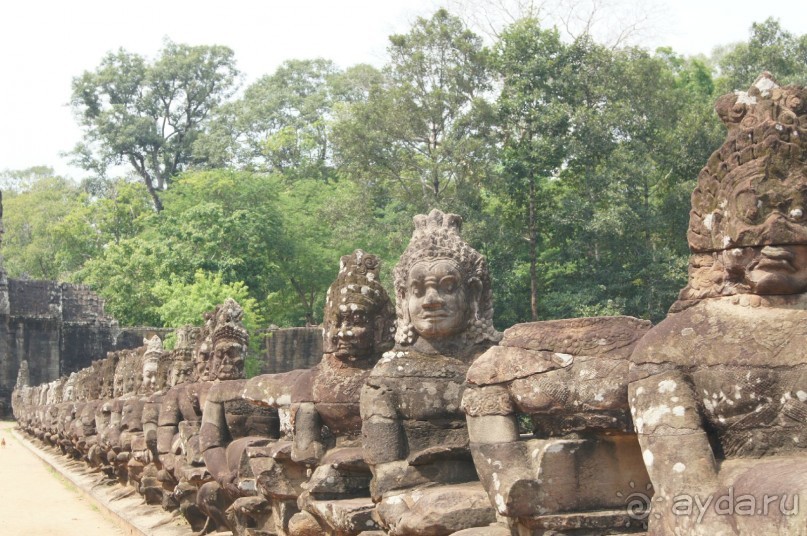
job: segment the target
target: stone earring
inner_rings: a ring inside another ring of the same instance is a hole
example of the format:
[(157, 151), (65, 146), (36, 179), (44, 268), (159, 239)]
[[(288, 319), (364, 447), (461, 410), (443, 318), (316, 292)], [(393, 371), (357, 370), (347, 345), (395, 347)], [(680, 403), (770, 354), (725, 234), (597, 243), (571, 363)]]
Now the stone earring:
[(409, 345), (413, 344), (415, 339), (417, 335), (413, 325), (411, 322), (407, 322), (398, 330), (396, 338), (398, 343), (404, 345)]
[(471, 341), (476, 342), (480, 341), (482, 336), (486, 333), (485, 322), (481, 319), (475, 314), (472, 318), (470, 322), (468, 327), (467, 332), (468, 337)]

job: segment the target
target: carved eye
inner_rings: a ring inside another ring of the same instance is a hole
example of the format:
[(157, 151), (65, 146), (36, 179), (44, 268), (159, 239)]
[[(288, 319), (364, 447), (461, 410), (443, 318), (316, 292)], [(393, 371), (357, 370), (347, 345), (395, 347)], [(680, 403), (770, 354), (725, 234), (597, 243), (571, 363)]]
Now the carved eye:
[(420, 297), (423, 295), (423, 288), (419, 283), (413, 282), (411, 285), (410, 289), (413, 296)]
[(445, 293), (452, 293), (456, 289), (457, 283), (456, 278), (452, 276), (448, 276), (441, 279), (440, 284), (440, 290)]
[(761, 201), (753, 191), (748, 190), (738, 194), (736, 197), (736, 205), (739, 217), (750, 223), (755, 221), (758, 218), (761, 205)]

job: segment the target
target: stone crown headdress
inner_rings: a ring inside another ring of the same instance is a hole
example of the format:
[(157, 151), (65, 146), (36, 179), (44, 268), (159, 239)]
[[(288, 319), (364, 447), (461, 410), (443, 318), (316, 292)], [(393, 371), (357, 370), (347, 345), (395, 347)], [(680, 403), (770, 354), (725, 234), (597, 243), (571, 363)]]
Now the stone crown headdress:
[(167, 355), (164, 351), (162, 341), (158, 335), (155, 335), (150, 338), (144, 340), (145, 351), (143, 355), (143, 362), (144, 364), (151, 361), (158, 362)]
[(212, 344), (214, 349), (220, 343), (224, 341), (231, 341), (239, 343), (244, 347), (248, 346), (249, 336), (242, 323), (243, 316), (244, 312), (242, 307), (232, 298), (228, 298), (216, 309), (215, 329), (212, 336)]
[(201, 332), (201, 328), (193, 325), (185, 325), (175, 329), (175, 334), (176, 342), (174, 348), (176, 350), (180, 350), (193, 349), (195, 346)]
[(747, 91), (728, 94), (719, 98), (716, 105), (717, 113), (728, 128), (727, 140), (713, 153), (699, 175), (697, 187), (692, 196), (688, 240), (692, 253), (703, 253), (748, 246), (807, 244), (807, 127), (807, 89), (799, 86), (780, 87), (770, 73), (764, 72)]
[[(380, 260), (377, 256), (357, 249), (350, 255), (341, 256), (340, 268), (336, 279), (327, 291), (324, 315), (324, 328), (326, 336), (330, 325), (337, 321), (340, 311), (345, 312), (351, 304), (362, 305), (366, 308), (368, 316), (378, 321), (376, 327), (376, 349), (383, 352), (392, 346), (394, 331), (395, 315), (389, 296), (379, 280)], [(324, 346), (328, 346), (327, 340)]]
[(413, 336), (409, 327), (408, 314), (405, 310), (408, 274), (414, 264), (423, 260), (440, 259), (448, 259), (456, 262), (466, 284), (477, 281), (481, 288), (478, 306), (475, 315), (471, 319), (472, 342), (495, 341), (500, 340), (500, 334), (495, 331), (492, 324), (493, 308), (490, 276), (485, 258), (461, 238), (462, 217), (456, 214), (447, 214), (437, 209), (432, 209), (428, 215), (416, 215), (413, 219), (415, 228), (411, 239), (393, 272), (396, 295), (397, 330), (396, 341), (401, 344), (411, 344)]

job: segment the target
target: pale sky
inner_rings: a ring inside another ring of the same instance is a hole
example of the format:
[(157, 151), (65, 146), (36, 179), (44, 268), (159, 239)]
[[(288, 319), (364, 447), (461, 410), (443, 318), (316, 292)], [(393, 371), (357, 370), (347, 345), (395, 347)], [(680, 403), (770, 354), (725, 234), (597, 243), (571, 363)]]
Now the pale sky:
[[(406, 32), (416, 16), (430, 16), (439, 4), (440, 0), (305, 0), (285, 1), (139, 0), (135, 2), (116, 2), (108, 0), (72, 0), (60, 1), (27, 0), (3, 3), (0, 16), (0, 169), (23, 169), (38, 165), (52, 166), (58, 173), (78, 179), (86, 173), (70, 166), (60, 153), (70, 150), (82, 136), (68, 106), (72, 78), (96, 67), (105, 53), (120, 48), (154, 58), (166, 36), (177, 43), (226, 45), (232, 48), (246, 84), (274, 71), (285, 59), (327, 57), (343, 68), (362, 62), (380, 66), (385, 62), (388, 35)], [(777, 2), (734, 0), (546, 0), (542, 3), (589, 4), (596, 1), (603, 6), (601, 27), (646, 8), (651, 15), (638, 44), (652, 48), (667, 44), (682, 55), (709, 54), (715, 46), (746, 39), (751, 23), (772, 16), (779, 19), (784, 28), (797, 35), (807, 34), (807, 6), (803, 0), (781, 0)], [(494, 6), (503, 0), (452, 0), (455, 13), (457, 1), (473, 12), (480, 5)]]

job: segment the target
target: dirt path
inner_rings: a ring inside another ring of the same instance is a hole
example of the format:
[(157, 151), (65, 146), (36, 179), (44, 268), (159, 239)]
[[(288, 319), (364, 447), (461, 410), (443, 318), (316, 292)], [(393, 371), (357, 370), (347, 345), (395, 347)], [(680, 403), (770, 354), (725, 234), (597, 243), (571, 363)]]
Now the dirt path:
[(10, 433), (16, 422), (0, 422), (0, 438), (5, 439), (6, 447), (0, 446), (0, 534), (12, 536), (123, 536), (124, 532), (105, 517), (66, 480), (51, 469), (27, 449)]

